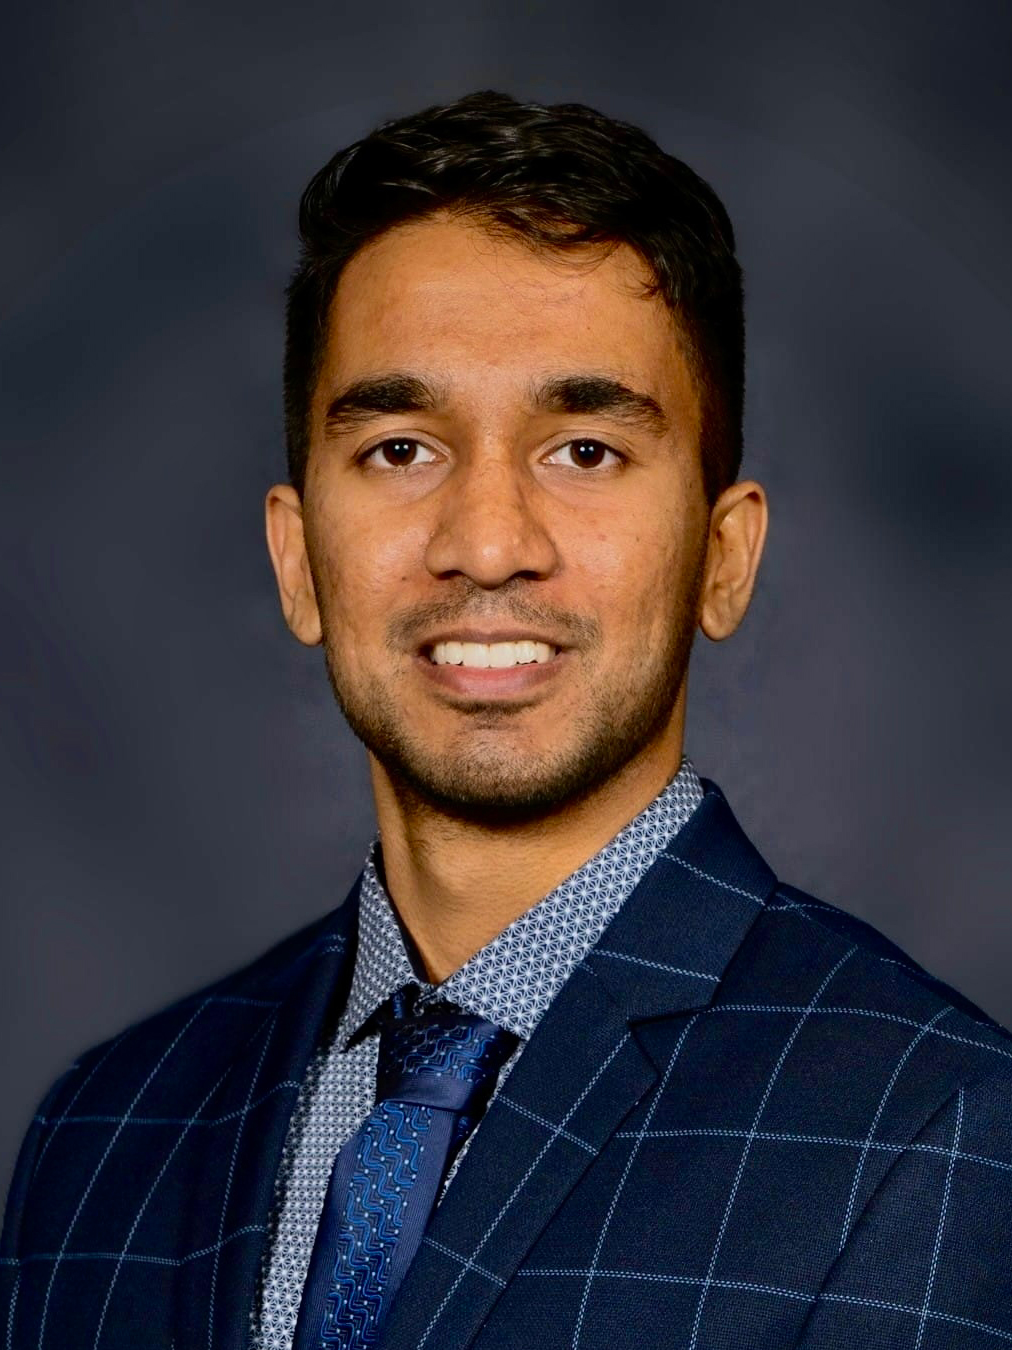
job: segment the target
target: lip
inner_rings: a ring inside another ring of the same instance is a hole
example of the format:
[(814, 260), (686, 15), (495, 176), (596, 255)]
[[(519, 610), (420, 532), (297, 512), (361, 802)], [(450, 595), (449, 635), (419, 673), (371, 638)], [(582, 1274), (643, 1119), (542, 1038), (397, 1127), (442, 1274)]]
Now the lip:
[[(519, 665), (503, 668), (481, 668), (447, 664), (435, 665), (424, 650), (415, 659), (420, 672), (438, 689), (445, 694), (471, 700), (492, 701), (497, 700), (508, 701), (520, 699), (543, 688), (556, 678), (568, 663), (569, 657), (565, 651), (560, 651), (548, 662)], [(517, 641), (521, 638), (460, 637), (456, 634), (451, 638), (435, 638), (432, 645), (440, 641)]]

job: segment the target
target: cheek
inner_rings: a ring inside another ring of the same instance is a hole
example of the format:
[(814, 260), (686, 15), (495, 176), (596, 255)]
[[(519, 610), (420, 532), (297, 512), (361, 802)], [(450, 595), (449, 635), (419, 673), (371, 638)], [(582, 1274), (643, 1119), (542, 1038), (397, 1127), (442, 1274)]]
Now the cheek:
[(628, 525), (601, 529), (573, 550), (573, 556), (579, 558), (577, 568), (588, 591), (594, 595), (602, 609), (613, 611), (618, 618), (635, 624), (651, 610), (664, 608), (672, 591), (679, 588), (686, 561), (674, 530), (659, 529), (648, 523), (631, 521)]
[(354, 633), (361, 636), (382, 632), (391, 613), (411, 598), (413, 579), (417, 577), (424, 550), (424, 533), (416, 529), (398, 529), (392, 521), (382, 522), (372, 513), (356, 512), (346, 508), (341, 510), (334, 507), (321, 514), (316, 534), (319, 541), (317, 552), (324, 590), (324, 604), (336, 638)]
[(694, 622), (697, 539), (691, 529), (678, 529), (676, 520), (660, 521), (642, 515), (628, 524), (595, 530), (590, 538), (585, 536), (575, 596), (577, 607), (584, 604), (601, 623), (605, 644), (614, 659), (625, 665), (632, 651), (649, 652), (667, 650), (674, 629)]

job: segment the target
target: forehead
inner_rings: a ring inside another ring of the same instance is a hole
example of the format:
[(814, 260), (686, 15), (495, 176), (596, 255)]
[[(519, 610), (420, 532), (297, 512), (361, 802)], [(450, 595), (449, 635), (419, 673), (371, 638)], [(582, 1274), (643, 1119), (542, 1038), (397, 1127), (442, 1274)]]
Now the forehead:
[(646, 264), (630, 246), (585, 246), (564, 252), (536, 251), (521, 240), (459, 218), (439, 216), (393, 228), (358, 252), (344, 268), (331, 304), (320, 394), (346, 381), (392, 369), (410, 368), (436, 375), (448, 387), (530, 387), (531, 380), (548, 371), (595, 369), (649, 391), (661, 403), (684, 403), (691, 393), (688, 368), (676, 320), (661, 298), (647, 293), (653, 279)]

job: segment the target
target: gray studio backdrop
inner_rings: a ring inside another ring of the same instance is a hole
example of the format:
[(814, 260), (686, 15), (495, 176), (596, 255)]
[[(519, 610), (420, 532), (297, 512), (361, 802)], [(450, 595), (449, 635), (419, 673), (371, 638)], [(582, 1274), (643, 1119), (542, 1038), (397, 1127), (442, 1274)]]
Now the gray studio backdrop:
[(385, 118), (483, 86), (548, 101), (579, 99), (641, 124), (716, 185), (736, 221), (748, 285), (750, 349), (746, 468), (770, 489), (773, 533), (753, 613), (732, 643), (696, 648), (688, 748), (701, 772), (719, 780), (745, 826), (783, 877), (867, 918), (997, 1018), (1012, 1022), (1010, 685), (1010, 195), (1008, 173), (1010, 19), (1007, 5), (927, 3), (787, 7), (410, 4), (175, 3), (9, 6), (4, 55), (0, 299), (3, 461), (2, 973), (5, 1008), (0, 1186), (39, 1095), (80, 1049), (243, 961), (343, 899), (373, 828), (363, 755), (335, 711), (319, 653), (297, 647), (281, 622), (262, 538), (262, 494), (283, 472), (280, 414), (281, 292), (294, 255), (296, 200), (308, 176), (337, 148)]

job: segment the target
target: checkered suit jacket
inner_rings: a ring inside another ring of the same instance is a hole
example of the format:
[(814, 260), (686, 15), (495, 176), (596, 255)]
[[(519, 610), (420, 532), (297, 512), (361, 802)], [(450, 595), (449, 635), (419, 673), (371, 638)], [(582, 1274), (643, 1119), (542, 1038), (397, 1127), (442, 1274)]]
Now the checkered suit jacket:
[[(994, 1349), (1012, 1341), (1012, 1039), (958, 995), (931, 979), (870, 928), (775, 881), (711, 783), (701, 807), (653, 867), (555, 1000), (482, 1123), (393, 1306), (381, 1345), (387, 1350), (616, 1350), (620, 1347), (740, 1350)], [(355, 893), (342, 908), (232, 977), (154, 1017), (88, 1054), (53, 1087), (30, 1131), (15, 1172), (3, 1240), (1, 1336), (9, 1350), (231, 1350), (245, 1346), (275, 1177), (290, 1114), (309, 1055), (342, 1006), (354, 954)]]

